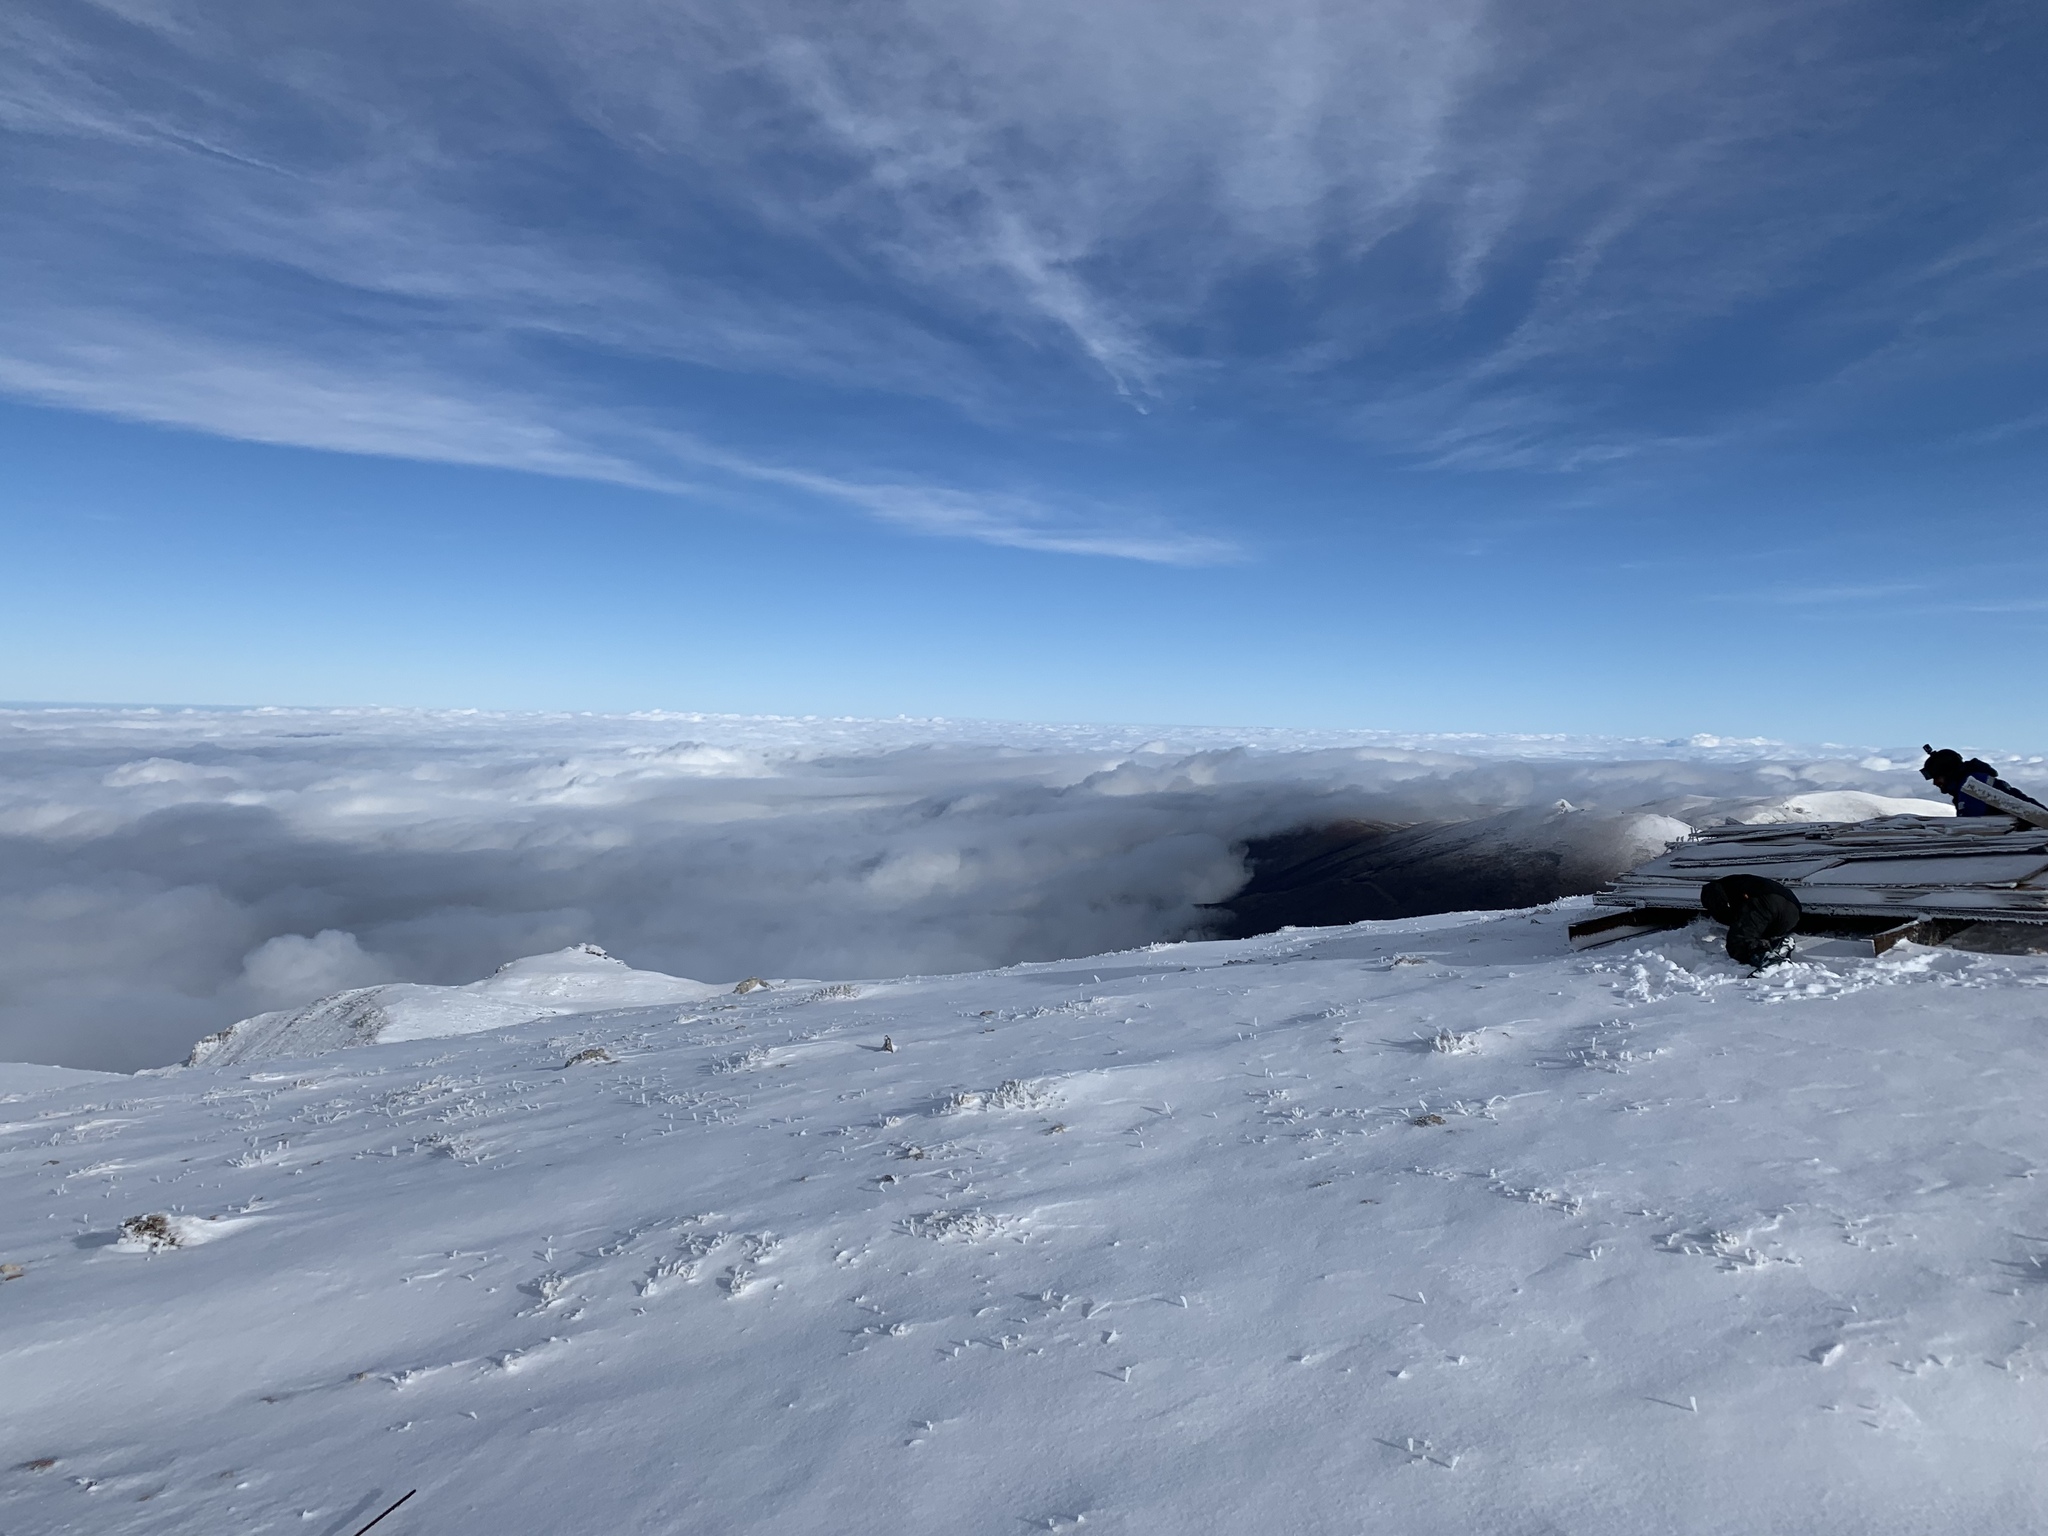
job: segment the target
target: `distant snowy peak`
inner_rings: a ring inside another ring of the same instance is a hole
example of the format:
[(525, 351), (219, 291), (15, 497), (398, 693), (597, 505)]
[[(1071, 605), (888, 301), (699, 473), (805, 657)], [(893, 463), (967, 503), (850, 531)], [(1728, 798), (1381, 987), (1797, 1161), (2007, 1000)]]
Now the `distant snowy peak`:
[(1752, 805), (1729, 819), (1750, 824), (1863, 821), (1891, 815), (1954, 816), (1954, 806), (1946, 800), (1889, 797), (1856, 790), (1810, 791)]
[(232, 1065), (255, 1060), (306, 1056), (362, 1045), (471, 1034), (563, 1014), (697, 1002), (729, 990), (724, 987), (632, 968), (592, 944), (510, 961), (489, 978), (463, 986), (392, 983), (344, 991), (299, 1007), (256, 1015), (196, 1043), (187, 1065)]

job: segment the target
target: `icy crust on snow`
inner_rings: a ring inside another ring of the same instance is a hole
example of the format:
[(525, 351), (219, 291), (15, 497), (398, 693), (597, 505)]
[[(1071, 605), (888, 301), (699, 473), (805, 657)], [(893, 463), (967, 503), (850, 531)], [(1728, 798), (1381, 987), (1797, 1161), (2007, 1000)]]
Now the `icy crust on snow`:
[(309, 1056), (336, 1049), (471, 1034), (564, 1014), (700, 1001), (730, 989), (630, 967), (592, 944), (509, 962), (489, 978), (462, 987), (399, 983), (347, 990), (296, 1009), (272, 1011), (244, 1020), (197, 1043), (186, 1064), (226, 1066), (266, 1059)]
[(2048, 1524), (2048, 1124), (2047, 961), (1902, 947), (1872, 961), (1817, 940), (1759, 978), (1728, 962), (1708, 925), (1575, 956), (1564, 938), (1576, 901), (1551, 909), (1366, 924), (874, 985), (759, 989), (265, 1063), (49, 1086), (0, 1106), (0, 1530), (348, 1533), (409, 1488), (405, 1529), (474, 1536), (605, 1530), (851, 1536), (1078, 1528), (1106, 1531), (1880, 1533), (2037, 1530)]

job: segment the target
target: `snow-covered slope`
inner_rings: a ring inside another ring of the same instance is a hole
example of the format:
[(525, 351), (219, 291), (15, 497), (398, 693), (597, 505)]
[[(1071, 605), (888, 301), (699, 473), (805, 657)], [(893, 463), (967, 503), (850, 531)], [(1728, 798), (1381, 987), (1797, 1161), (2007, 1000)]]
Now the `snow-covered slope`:
[(48, 1091), (61, 1087), (94, 1083), (107, 1084), (123, 1084), (128, 1079), (122, 1074), (96, 1072), (36, 1064), (0, 1062), (0, 1103), (9, 1102), (19, 1097)]
[(1728, 819), (1755, 824), (1766, 824), (1826, 821), (1863, 821), (1894, 815), (1954, 817), (1954, 804), (1944, 799), (1890, 797), (1852, 790), (1810, 792), (1773, 799), (1742, 808)]
[(756, 991), (244, 1066), (54, 1086), (0, 1106), (1, 1306), (0, 1531), (345, 1535), (411, 1488), (379, 1536), (540, 1536), (559, 1532), (953, 1533), (1072, 1528), (1126, 1532), (2017, 1532), (2048, 1522), (2048, 1345), (2046, 961), (1904, 948), (1870, 961), (1811, 944), (1798, 962), (1749, 980), (1700, 928), (1621, 952), (1569, 953), (1560, 909), (1359, 925), (935, 979)]
[(469, 1034), (560, 1015), (698, 1001), (731, 989), (629, 967), (595, 945), (582, 944), (511, 962), (483, 981), (454, 987), (399, 982), (347, 990), (296, 1009), (272, 1011), (247, 1019), (196, 1043), (187, 1064), (225, 1066), (270, 1058), (306, 1056), (341, 1048)]

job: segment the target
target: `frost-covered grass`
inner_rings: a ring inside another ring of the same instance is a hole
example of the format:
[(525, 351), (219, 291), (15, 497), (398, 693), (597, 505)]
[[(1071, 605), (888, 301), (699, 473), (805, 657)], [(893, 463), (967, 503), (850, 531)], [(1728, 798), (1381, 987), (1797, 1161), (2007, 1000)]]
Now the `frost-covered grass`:
[(1700, 929), (1575, 956), (1559, 910), (1316, 930), (943, 978), (788, 987), (139, 1079), (0, 1070), (0, 1258), (22, 1272), (0, 1286), (0, 1530), (344, 1535), (411, 1487), (392, 1535), (537, 1536), (553, 1532), (952, 1533), (1076, 1527), (1125, 1532), (2020, 1532), (2048, 1521), (2047, 1425), (2048, 1069), (2041, 1033), (2048, 961), (1904, 948), (1876, 961), (1810, 956), (1751, 980)]

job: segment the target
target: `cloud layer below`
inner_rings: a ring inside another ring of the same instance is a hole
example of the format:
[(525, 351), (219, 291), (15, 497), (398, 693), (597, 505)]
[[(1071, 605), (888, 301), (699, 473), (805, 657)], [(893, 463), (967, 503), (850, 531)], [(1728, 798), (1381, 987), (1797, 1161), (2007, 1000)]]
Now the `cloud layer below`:
[(469, 983), (511, 958), (593, 940), (635, 966), (716, 982), (757, 974), (839, 979), (944, 972), (1113, 950), (1197, 933), (1244, 877), (1241, 840), (1320, 820), (1436, 821), (1568, 799), (1594, 814), (1644, 810), (1679, 816), (1825, 788), (1910, 796), (1923, 787), (1910, 766), (1860, 752), (1702, 739), (1681, 743), (1015, 726), (683, 716), (551, 717), (384, 711), (36, 711), (0, 711), (0, 1058), (130, 1070), (181, 1058), (195, 1039), (240, 1017), (380, 980)]

